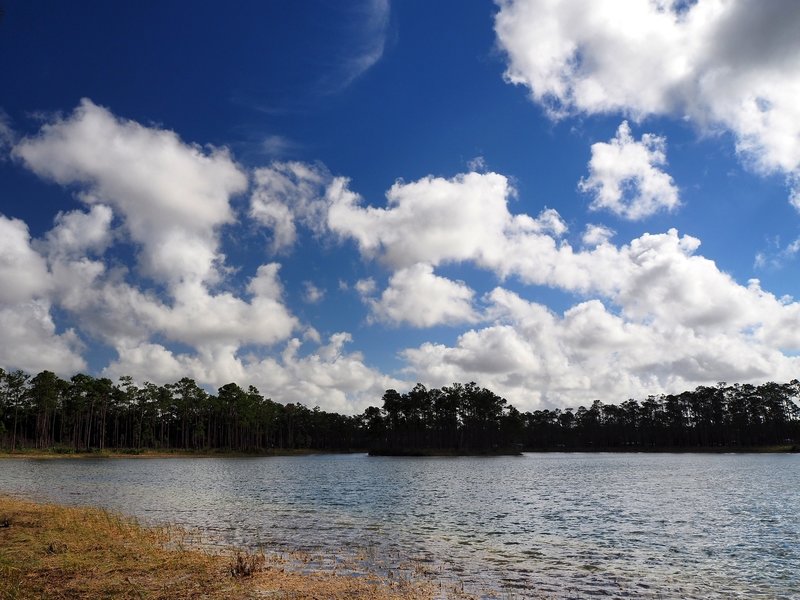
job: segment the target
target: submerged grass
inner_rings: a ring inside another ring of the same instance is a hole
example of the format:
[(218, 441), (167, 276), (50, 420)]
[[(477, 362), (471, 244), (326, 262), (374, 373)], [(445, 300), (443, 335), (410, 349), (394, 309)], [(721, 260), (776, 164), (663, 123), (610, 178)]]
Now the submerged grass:
[(186, 533), (175, 527), (141, 527), (135, 520), (95, 508), (76, 508), (36, 503), (0, 495), (0, 599), (93, 599), (98, 598), (143, 599), (221, 599), (225, 598), (328, 599), (370, 599), (421, 600), (441, 596), (441, 588), (423, 580), (418, 581), (386, 579), (370, 576), (355, 576), (324, 572), (310, 573), (293, 570), (282, 561), (270, 558), (263, 553), (232, 552), (227, 555), (202, 551), (186, 542)]

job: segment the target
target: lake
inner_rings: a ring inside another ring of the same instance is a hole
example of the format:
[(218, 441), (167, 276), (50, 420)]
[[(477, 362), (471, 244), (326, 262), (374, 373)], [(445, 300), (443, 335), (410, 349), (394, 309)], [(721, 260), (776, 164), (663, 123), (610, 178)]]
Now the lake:
[(406, 573), (422, 572), (486, 598), (583, 598), (589, 596), (644, 598), (800, 598), (800, 456), (773, 454), (620, 454), (550, 453), (509, 457), (403, 458), (369, 457), (363, 454), (254, 458), (85, 459), (0, 459), (0, 491), (67, 504), (98, 505), (132, 515), (149, 524), (171, 523), (203, 530), (206, 541), (313, 554), (312, 567), (359, 569)]

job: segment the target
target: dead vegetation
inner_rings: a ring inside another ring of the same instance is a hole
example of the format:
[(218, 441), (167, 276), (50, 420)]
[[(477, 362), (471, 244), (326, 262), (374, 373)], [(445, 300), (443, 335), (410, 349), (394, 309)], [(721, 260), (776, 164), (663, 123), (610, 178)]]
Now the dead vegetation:
[(311, 573), (291, 569), (285, 561), (271, 558), (262, 552), (209, 553), (186, 544), (178, 529), (141, 527), (134, 520), (94, 508), (75, 508), (34, 503), (0, 495), (0, 599), (90, 599), (101, 598), (182, 600), (186, 599), (271, 598), (291, 600), (329, 599), (371, 599), (424, 600), (441, 594), (441, 588), (425, 581), (395, 580), (370, 576), (356, 576), (325, 572)]

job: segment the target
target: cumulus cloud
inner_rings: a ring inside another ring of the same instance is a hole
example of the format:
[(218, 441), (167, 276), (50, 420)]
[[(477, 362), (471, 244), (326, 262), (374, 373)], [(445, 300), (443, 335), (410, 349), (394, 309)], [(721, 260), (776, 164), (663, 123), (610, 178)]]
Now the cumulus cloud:
[[(51, 298), (72, 314), (83, 330), (118, 350), (146, 343), (153, 336), (188, 345), (202, 353), (219, 346), (236, 348), (250, 344), (267, 346), (288, 338), (299, 323), (284, 304), (277, 263), (263, 264), (245, 284), (245, 295), (240, 296), (230, 291), (212, 292), (212, 286), (225, 280), (229, 272), (219, 248), (221, 227), (234, 221), (230, 198), (245, 189), (248, 178), (224, 149), (205, 149), (184, 143), (172, 132), (124, 120), (84, 99), (72, 115), (45, 124), (38, 135), (22, 139), (12, 151), (16, 157), (35, 173), (64, 185), (78, 185), (81, 198), (90, 210), (57, 214), (54, 227), (39, 244), (49, 259)], [(143, 273), (163, 286), (164, 294), (143, 290), (132, 283), (125, 268), (108, 268), (101, 255), (110, 244), (125, 236), (132, 241)], [(29, 279), (47, 268), (42, 259), (25, 252), (25, 243), (14, 243), (21, 253), (14, 261)], [(111, 226), (114, 215), (120, 216), (120, 236), (113, 236)], [(17, 239), (25, 233), (21, 224), (13, 226)], [(3, 273), (3, 280), (13, 280), (12, 273)], [(16, 293), (22, 293), (26, 288), (21, 281)]]
[(482, 265), (494, 265), (505, 260), (501, 254), (513, 238), (539, 235), (553, 241), (548, 234), (561, 235), (566, 231), (566, 225), (555, 210), (545, 209), (537, 219), (524, 214), (510, 215), (506, 202), (515, 193), (507, 178), (497, 173), (477, 173), (471, 172), (449, 179), (429, 176), (414, 182), (397, 182), (387, 191), (387, 208), (363, 207), (361, 198), (348, 188), (348, 181), (343, 178), (335, 178), (327, 190), (328, 203), (327, 224), (331, 231), (343, 238), (353, 238), (364, 256), (380, 260), (387, 265), (396, 269), (406, 268), (418, 263), (436, 265), (473, 260)]
[(800, 168), (800, 67), (800, 5), (792, 0), (777, 0), (773, 2), (705, 0), (690, 3), (649, 0), (621, 3), (611, 0), (587, 0), (583, 2), (560, 2), (552, 0), (498, 0), (499, 10), (495, 18), (496, 39), (508, 58), (506, 80), (529, 88), (532, 99), (543, 106), (554, 119), (575, 113), (593, 114), (622, 112), (638, 119), (650, 115), (668, 115), (690, 119), (706, 131), (720, 128), (733, 132), (737, 149), (747, 164), (759, 172), (797, 173)]
[[(224, 256), (219, 252), (221, 226), (235, 222), (229, 199), (245, 188), (248, 179), (224, 149), (202, 149), (182, 142), (174, 133), (123, 120), (85, 99), (72, 115), (47, 123), (36, 136), (23, 139), (13, 150), (18, 160), (39, 175), (65, 185), (75, 185), (88, 208), (57, 214), (52, 229), (39, 240), (31, 240), (25, 223), (0, 216), (0, 343), (0, 364), (36, 371), (48, 367), (66, 375), (87, 367), (80, 355), (81, 343), (73, 329), (58, 334), (50, 310), (55, 305), (68, 313), (83, 333), (114, 348), (118, 356), (102, 372), (113, 377), (129, 373), (140, 381), (170, 382), (187, 375), (212, 388), (233, 381), (257, 385), (277, 401), (318, 404), (329, 410), (356, 412), (379, 397), (385, 388), (406, 385), (369, 367), (359, 353), (344, 350), (351, 336), (339, 332), (323, 343), (315, 329), (306, 326), (304, 337), (318, 348), (300, 354), (301, 341), (290, 336), (302, 326), (285, 305), (278, 263), (262, 264), (244, 284), (244, 292), (212, 291), (212, 285), (223, 282), (232, 287)], [(315, 196), (331, 178), (323, 169), (292, 163), (277, 163), (256, 173), (251, 215), (269, 223), (269, 207), (285, 206), (286, 220), (271, 222), (280, 233), (278, 247), (293, 241), (295, 223), (324, 228), (326, 201)], [(143, 274), (162, 286), (142, 287), (127, 269), (104, 256), (108, 247), (131, 240)], [(264, 350), (286, 340), (279, 358)], [(318, 302), (323, 292), (309, 283), (305, 290)]]
[(84, 367), (85, 363), (80, 355), (81, 343), (76, 333), (71, 329), (59, 334), (52, 317), (50, 300), (55, 284), (44, 257), (33, 248), (27, 226), (21, 221), (0, 215), (0, 366), (30, 370), (49, 369), (61, 374), (67, 374)]
[(46, 236), (46, 246), (48, 251), (58, 254), (81, 255), (89, 252), (102, 253), (112, 243), (112, 235), (111, 226), (113, 213), (110, 207), (100, 204), (94, 204), (87, 213), (79, 210), (67, 212), (60, 212), (56, 215), (54, 228), (49, 231)]
[(666, 139), (652, 134), (644, 134), (639, 142), (634, 139), (627, 121), (623, 121), (614, 137), (609, 143), (599, 142), (592, 145), (588, 177), (580, 180), (579, 189), (594, 196), (590, 207), (594, 210), (606, 209), (627, 219), (634, 220), (649, 216), (661, 210), (673, 211), (679, 204), (679, 193), (670, 175), (658, 168), (666, 164)]
[(164, 301), (155, 294), (143, 291), (119, 278), (118, 274), (108, 273), (101, 262), (82, 260), (56, 262), (52, 268), (58, 283), (59, 301), (78, 320), (83, 330), (118, 350), (124, 346), (145, 341), (156, 334), (170, 341), (186, 344), (200, 351), (220, 345), (236, 347), (246, 344), (268, 346), (287, 338), (300, 324), (283, 303), (282, 288), (278, 276), (279, 264), (273, 263), (261, 266), (247, 284), (248, 299), (226, 292), (211, 294), (199, 283), (185, 283), (172, 289), (170, 302)]
[(743, 286), (698, 252), (701, 240), (673, 231), (644, 235), (618, 246), (609, 242), (612, 232), (604, 226), (589, 226), (583, 236), (584, 249), (577, 249), (561, 238), (567, 227), (556, 211), (544, 210), (538, 218), (510, 214), (508, 204), (514, 193), (503, 175), (470, 173), (449, 179), (428, 177), (412, 183), (399, 182), (389, 191), (387, 208), (364, 206), (343, 180), (334, 180), (328, 191), (330, 229), (355, 240), (362, 254), (395, 269), (387, 289), (376, 299), (373, 286), (363, 283), (374, 319), (428, 326), (450, 316), (436, 304), (420, 306), (418, 291), (438, 283), (463, 322), (470, 322), (471, 292), (433, 274), (435, 264), (466, 263), (489, 270), (502, 278), (515, 277), (523, 283), (557, 288), (585, 298), (560, 316), (501, 289), (490, 295), (490, 308), (483, 316), (494, 324), (462, 334), (453, 347), (431, 342), (403, 351), (409, 377), (438, 384), (480, 377), (480, 383), (499, 390), (525, 408), (540, 402), (555, 405), (593, 396), (608, 401), (667, 390), (673, 391), (722, 379), (748, 381), (790, 377), (797, 360), (784, 353), (800, 348), (800, 304), (766, 293), (755, 280)]
[(253, 356), (239, 357), (232, 347), (218, 347), (214, 350), (195, 354), (175, 353), (159, 344), (147, 342), (119, 348), (119, 357), (104, 370), (105, 375), (114, 378), (127, 374), (139, 381), (171, 382), (185, 376), (191, 377), (200, 383), (215, 388), (232, 381), (244, 386), (255, 385), (266, 395), (281, 403), (294, 402), (342, 413), (357, 413), (376, 402), (386, 389), (408, 387), (408, 382), (389, 377), (366, 365), (360, 352), (345, 352), (344, 345), (352, 340), (349, 334), (342, 332), (333, 335), (317, 351), (300, 355), (302, 343), (298, 338), (289, 339), (279, 357), (260, 358)]
[(377, 288), (377, 282), (372, 278), (365, 278), (367, 279), (358, 280), (354, 286), (356, 290), (360, 295), (364, 296), (368, 296), (373, 294)]
[(28, 300), (42, 295), (48, 292), (51, 286), (51, 281), (46, 262), (31, 246), (28, 228), (25, 223), (17, 219), (10, 219), (0, 214), (0, 283), (0, 304), (11, 304)]
[(148, 275), (168, 283), (187, 281), (215, 281), (219, 276), (214, 264), (219, 260), (217, 231), (219, 226), (234, 221), (229, 202), (231, 196), (246, 190), (247, 178), (225, 150), (211, 148), (207, 154), (200, 147), (183, 143), (174, 132), (143, 126), (135, 122), (117, 118), (106, 109), (84, 99), (69, 117), (45, 124), (37, 136), (21, 139), (12, 154), (38, 175), (64, 185), (77, 184), (84, 186), (83, 200), (89, 204), (106, 204), (119, 212), (132, 239), (141, 245), (140, 264)]
[(58, 334), (51, 313), (51, 304), (45, 300), (30, 300), (13, 305), (0, 305), (0, 364), (10, 368), (16, 368), (34, 373), (44, 369), (53, 371), (63, 376), (70, 376), (76, 372), (86, 368), (86, 363), (81, 356), (82, 344), (75, 331), (70, 329)]
[(395, 272), (390, 279), (388, 287), (384, 290), (379, 298), (364, 298), (371, 310), (371, 318), (395, 325), (406, 324), (419, 328), (447, 324), (470, 323), (479, 319), (473, 307), (474, 291), (461, 281), (454, 281), (434, 274), (432, 265), (421, 263)]
[(581, 238), (583, 244), (587, 247), (594, 247), (606, 243), (614, 236), (615, 232), (606, 226), (597, 224), (587, 224)]
[(318, 233), (324, 228), (326, 203), (324, 201), (325, 189), (332, 177), (323, 166), (296, 162), (277, 162), (254, 171), (255, 186), (250, 196), (250, 217), (273, 231), (272, 250), (276, 252), (291, 248), (296, 240), (298, 222)]
[[(364, 258), (375, 259), (391, 270), (388, 287), (379, 294), (374, 279), (362, 279), (354, 285), (378, 321), (422, 327), (470, 322), (473, 327), (450, 345), (432, 342), (404, 350), (408, 376), (435, 385), (475, 379), (525, 408), (601, 398), (605, 401), (726, 380), (786, 379), (798, 366), (791, 353), (800, 349), (800, 303), (777, 298), (752, 281), (743, 286), (698, 252), (701, 240), (675, 232), (642, 235), (625, 244), (613, 245), (610, 230), (599, 225), (586, 228), (580, 249), (566, 241), (567, 226), (556, 210), (545, 209), (536, 217), (508, 210), (515, 191), (505, 176), (489, 172), (397, 182), (388, 190), (385, 207), (370, 206), (349, 188), (348, 179), (331, 176), (323, 167), (276, 162), (256, 176), (249, 214), (283, 235), (279, 249), (292, 244), (298, 225), (354, 243)], [(212, 388), (231, 381), (257, 385), (277, 400), (317, 404), (329, 410), (356, 411), (377, 400), (384, 389), (407, 384), (368, 367), (360, 353), (345, 350), (351, 336), (342, 331), (322, 342), (314, 329), (299, 322), (285, 305), (279, 263), (269, 262), (233, 281), (219, 248), (221, 227), (234, 221), (230, 198), (242, 190), (247, 178), (224, 150), (200, 150), (167, 131), (126, 121), (86, 101), (70, 116), (45, 125), (37, 136), (23, 139), (13, 152), (22, 163), (46, 178), (77, 187), (86, 209), (58, 214), (51, 231), (34, 241), (22, 221), (0, 217), (0, 337), (6, 348), (0, 361), (32, 370), (51, 367), (62, 372), (84, 367), (75, 331), (57, 331), (53, 308), (68, 312), (82, 333), (114, 347), (118, 357), (104, 370), (107, 375), (133, 374), (139, 380), (171, 381), (187, 375)], [(480, 301), (489, 308), (477, 314), (471, 287), (435, 274), (445, 264), (469, 264), (516, 283), (557, 288), (575, 296), (575, 305), (560, 314), (500, 287)], [(131, 241), (147, 280), (140, 280), (107, 256), (114, 244)], [(9, 352), (28, 330), (31, 343), (14, 358)], [(304, 351), (297, 330), (318, 347)], [(176, 169), (167, 179), (164, 162)]]
[(734, 331), (704, 333), (678, 324), (659, 321), (649, 323), (627, 319), (610, 311), (598, 300), (582, 301), (558, 316), (543, 305), (528, 301), (507, 290), (498, 287), (489, 296), (495, 323), (479, 330), (471, 330), (461, 335), (453, 346), (429, 343), (404, 351), (409, 373), (434, 385), (444, 385), (453, 381), (475, 380), (501, 394), (521, 409), (587, 404), (598, 398), (607, 402), (618, 402), (630, 397), (642, 397), (655, 392), (677, 392), (722, 380), (759, 381), (769, 378), (790, 380), (798, 367), (798, 358), (786, 356), (763, 340), (752, 339), (747, 333)]
[(737, 283), (711, 260), (696, 254), (701, 240), (672, 230), (661, 234), (645, 234), (622, 246), (603, 243), (578, 251), (559, 236), (567, 229), (555, 210), (544, 210), (537, 219), (524, 214), (512, 215), (508, 210), (508, 199), (514, 194), (506, 178), (496, 173), (471, 173), (448, 179), (427, 177), (413, 183), (397, 183), (388, 191), (388, 208), (362, 207), (360, 198), (348, 189), (345, 180), (334, 180), (327, 194), (331, 199), (328, 217), (329, 226), (340, 235), (354, 238), (364, 256), (376, 258), (399, 271), (420, 264), (434, 266), (445, 263), (469, 263), (491, 271), (502, 278), (514, 276), (525, 284), (551, 286), (574, 294), (599, 296), (619, 307), (628, 317), (641, 320), (664, 318), (693, 328), (750, 327), (765, 321), (763, 315), (780, 309), (774, 298), (765, 306), (763, 293)]

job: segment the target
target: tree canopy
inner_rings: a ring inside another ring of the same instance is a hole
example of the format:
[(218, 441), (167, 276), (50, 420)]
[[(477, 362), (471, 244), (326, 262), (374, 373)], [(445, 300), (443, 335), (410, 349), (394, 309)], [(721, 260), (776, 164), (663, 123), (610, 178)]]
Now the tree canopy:
[(538, 410), (522, 413), (495, 393), (472, 382), (430, 389), (420, 383), (404, 394), (392, 389), (384, 391), (381, 407), (371, 406), (359, 415), (340, 415), (296, 403), (280, 404), (262, 395), (254, 386), (244, 389), (235, 383), (225, 384), (212, 395), (186, 376), (175, 383), (138, 385), (128, 376), (117, 382), (80, 373), (66, 380), (47, 370), (36, 375), (0, 369), (0, 447), (13, 450), (23, 447), (68, 449), (78, 451), (110, 449), (145, 449), (226, 450), (244, 452), (304, 449), (325, 451), (366, 450), (389, 454), (434, 451), (476, 453), (512, 450), (702, 448), (796, 444), (800, 442), (800, 382), (704, 386), (677, 394), (650, 396), (641, 401), (629, 399), (617, 404), (592, 403), (589, 407)]

